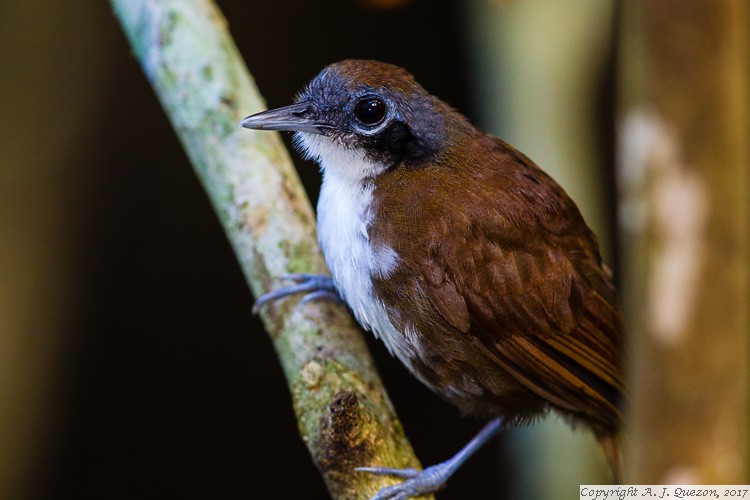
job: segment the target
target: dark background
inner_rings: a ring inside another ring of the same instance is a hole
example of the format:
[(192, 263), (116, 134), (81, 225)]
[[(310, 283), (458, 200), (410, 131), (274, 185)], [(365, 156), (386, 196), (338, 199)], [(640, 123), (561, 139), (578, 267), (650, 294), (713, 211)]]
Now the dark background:
[[(91, 148), (76, 152), (75, 161), (98, 165), (96, 185), (82, 193), (80, 231), (79, 308), (69, 334), (55, 441), (38, 467), (35, 496), (42, 498), (327, 498), (326, 490), (297, 433), (288, 391), (270, 342), (250, 308), (253, 301), (216, 218), (178, 142), (105, 2), (95, 7), (98, 21), (105, 25), (104, 59), (113, 69), (98, 121), (89, 127)], [(219, 5), (269, 107), (284, 105), (324, 64), (350, 57), (379, 59), (408, 67), (427, 89), (467, 112), (460, 21), (454, 2), (414, 1), (395, 9), (377, 9), (364, 2), (275, 0), (265, 2), (219, 1)], [(463, 418), (420, 385), (373, 340), (372, 349), (386, 385), (420, 459), (427, 465), (449, 457), (479, 429), (481, 422)], [(486, 448), (456, 475), (440, 498), (501, 498), (499, 453), (495, 444)], [(298, 163), (312, 201), (316, 199), (320, 179), (315, 165)]]

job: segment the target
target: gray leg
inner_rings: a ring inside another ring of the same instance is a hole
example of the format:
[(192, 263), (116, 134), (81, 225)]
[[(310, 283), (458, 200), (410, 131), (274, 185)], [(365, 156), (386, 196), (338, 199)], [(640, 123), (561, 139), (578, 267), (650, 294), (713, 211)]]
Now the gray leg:
[(437, 491), (457, 469), (475, 452), (494, 436), (498, 433), (503, 419), (499, 417), (487, 423), (475, 437), (455, 455), (446, 461), (426, 468), (421, 471), (414, 469), (399, 469), (380, 467), (359, 467), (354, 470), (382, 475), (391, 475), (406, 478), (404, 482), (395, 485), (382, 488), (371, 500), (405, 500), (411, 497)]
[(259, 297), (254, 304), (252, 310), (253, 314), (257, 314), (258, 310), (267, 303), (300, 293), (306, 294), (301, 303), (320, 298), (341, 301), (341, 300), (330, 276), (314, 274), (298, 273), (296, 274), (283, 275), (283, 279), (295, 282), (296, 284), (274, 290)]

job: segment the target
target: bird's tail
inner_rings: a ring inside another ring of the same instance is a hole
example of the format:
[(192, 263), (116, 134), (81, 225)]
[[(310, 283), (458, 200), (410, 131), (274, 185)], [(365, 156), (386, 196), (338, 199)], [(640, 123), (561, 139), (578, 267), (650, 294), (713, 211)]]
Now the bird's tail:
[(607, 434), (601, 434), (597, 435), (597, 439), (603, 451), (610, 466), (613, 475), (613, 479), (616, 484), (621, 484), (624, 478), (624, 465), (622, 455), (621, 437), (619, 433), (609, 433)]

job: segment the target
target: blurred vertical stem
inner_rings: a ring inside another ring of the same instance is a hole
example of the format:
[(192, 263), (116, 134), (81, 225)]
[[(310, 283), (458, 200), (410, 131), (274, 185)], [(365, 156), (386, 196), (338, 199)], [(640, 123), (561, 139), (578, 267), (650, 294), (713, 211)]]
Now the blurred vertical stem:
[(747, 43), (748, 3), (739, 1), (642, 0), (622, 3), (619, 184), (622, 191), (620, 218), (624, 235), (624, 295), (630, 332), (632, 406), (629, 481), (639, 483), (743, 484), (748, 480), (747, 446), (748, 406), (748, 267), (750, 263), (748, 209), (750, 185), (748, 177), (748, 47)]
[[(161, 102), (215, 208), (255, 296), (281, 285), (277, 277), (292, 272), (327, 272), (316, 242), (313, 212), (286, 151), (276, 134), (253, 132), (237, 128), (240, 119), (265, 107), (239, 54), (218, 8), (210, 0), (111, 0), (113, 6), (135, 54)], [(420, 467), (375, 371), (361, 335), (347, 311), (342, 306), (317, 302), (298, 307), (296, 299), (271, 304), (260, 313), (281, 361), (292, 394), (300, 432), (333, 497), (340, 498), (367, 498), (393, 479), (352, 472), (357, 465), (384, 465), (396, 467)]]

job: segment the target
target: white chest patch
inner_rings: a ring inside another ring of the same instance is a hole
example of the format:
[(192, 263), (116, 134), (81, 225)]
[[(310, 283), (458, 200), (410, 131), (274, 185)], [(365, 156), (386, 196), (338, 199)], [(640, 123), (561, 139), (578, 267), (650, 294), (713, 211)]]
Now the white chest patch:
[(384, 167), (374, 164), (355, 151), (346, 148), (323, 136), (299, 133), (297, 139), (311, 158), (318, 161), (323, 171), (323, 179), (317, 211), (318, 219), (318, 239), (338, 290), (361, 325), (383, 340), (391, 353), (396, 355), (407, 367), (411, 367), (411, 360), (415, 355), (414, 336), (395, 329), (382, 302), (375, 298), (372, 277), (388, 278), (399, 262), (399, 255), (390, 247), (372, 247), (368, 234), (368, 228), (373, 218), (371, 207), (373, 196), (373, 185), (365, 180), (382, 171)]

